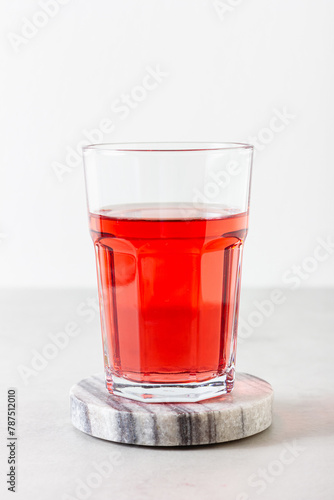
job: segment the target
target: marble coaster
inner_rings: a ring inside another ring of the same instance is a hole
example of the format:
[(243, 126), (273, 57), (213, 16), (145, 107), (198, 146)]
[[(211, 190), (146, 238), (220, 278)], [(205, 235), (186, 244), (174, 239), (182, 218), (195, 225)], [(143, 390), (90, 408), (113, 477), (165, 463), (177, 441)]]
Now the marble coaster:
[(192, 403), (144, 403), (109, 394), (105, 386), (104, 375), (97, 375), (84, 379), (72, 387), (70, 393), (72, 424), (79, 430), (92, 436), (111, 441), (130, 444), (152, 446), (186, 446), (226, 442), (250, 436), (263, 431), (271, 425), (272, 413), (273, 391), (269, 383), (251, 375), (238, 372), (232, 393), (208, 400)]

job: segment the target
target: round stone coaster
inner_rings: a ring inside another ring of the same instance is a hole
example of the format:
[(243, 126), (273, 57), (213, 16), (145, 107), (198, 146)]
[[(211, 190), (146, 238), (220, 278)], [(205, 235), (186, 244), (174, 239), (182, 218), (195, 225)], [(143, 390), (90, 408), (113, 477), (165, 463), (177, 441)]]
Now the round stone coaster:
[(268, 382), (251, 375), (238, 372), (232, 393), (212, 399), (194, 403), (144, 403), (109, 394), (105, 386), (104, 375), (97, 375), (84, 379), (72, 387), (70, 392), (71, 408), (71, 419), (74, 426), (81, 431), (95, 437), (111, 441), (130, 444), (152, 446), (186, 446), (226, 442), (250, 436), (260, 432), (269, 427), (272, 421), (273, 390)]

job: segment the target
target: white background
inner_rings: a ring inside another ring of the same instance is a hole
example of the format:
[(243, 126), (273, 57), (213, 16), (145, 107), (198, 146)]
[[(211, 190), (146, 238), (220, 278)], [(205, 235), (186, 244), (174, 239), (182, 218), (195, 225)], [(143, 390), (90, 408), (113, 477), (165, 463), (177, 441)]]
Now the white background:
[[(243, 282), (245, 286), (292, 287), (292, 265), (304, 266), (304, 277), (295, 279), (296, 286), (330, 286), (334, 284), (334, 256), (330, 250), (321, 252), (321, 262), (312, 258), (319, 238), (333, 237), (333, 90), (334, 85), (333, 42), (334, 3), (330, 0), (221, 0), (219, 8), (213, 0), (98, 0), (71, 0), (58, 8), (53, 17), (40, 15), (42, 2), (23, 0), (3, 0), (0, 7), (1, 29), (1, 146), (0, 227), (1, 285), (35, 287), (85, 286), (96, 285), (93, 246), (88, 232), (82, 167), (80, 162), (59, 180), (54, 169), (55, 161), (64, 164), (68, 148), (75, 148), (84, 137), (84, 131), (96, 128), (102, 119), (108, 118), (114, 122), (114, 132), (103, 135), (103, 141), (255, 141), (260, 144), (255, 158), (249, 235), (245, 248)], [(141, 83), (149, 67), (157, 67), (168, 74), (126, 118), (111, 109), (112, 104)], [(280, 132), (267, 133), (276, 111), (285, 110), (291, 116)], [(26, 20), (45, 25), (34, 30)], [(284, 272), (291, 277), (283, 283)]]

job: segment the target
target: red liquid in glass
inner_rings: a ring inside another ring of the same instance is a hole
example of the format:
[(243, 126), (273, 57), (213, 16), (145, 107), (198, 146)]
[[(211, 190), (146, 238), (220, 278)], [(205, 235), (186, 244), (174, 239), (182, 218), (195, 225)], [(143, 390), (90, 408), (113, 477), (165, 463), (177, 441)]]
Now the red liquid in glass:
[(242, 247), (247, 231), (248, 213), (237, 213), (230, 209), (199, 209), (168, 205), (105, 208), (97, 214), (90, 214), (90, 228), (95, 245), (98, 275), (102, 326), (105, 350), (105, 361), (113, 375), (137, 382), (158, 383), (176, 383), (199, 382), (219, 376), (233, 364), (233, 345), (237, 327)]

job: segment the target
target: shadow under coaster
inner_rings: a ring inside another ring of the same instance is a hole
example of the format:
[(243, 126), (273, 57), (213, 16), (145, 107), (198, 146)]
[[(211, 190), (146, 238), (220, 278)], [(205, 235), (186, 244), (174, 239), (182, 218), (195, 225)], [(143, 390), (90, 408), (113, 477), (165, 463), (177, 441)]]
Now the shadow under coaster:
[(271, 425), (272, 415), (273, 389), (268, 382), (251, 375), (238, 372), (232, 393), (212, 399), (193, 403), (144, 403), (109, 394), (105, 386), (104, 375), (97, 375), (84, 379), (72, 387), (70, 393), (72, 425), (81, 431), (95, 437), (111, 441), (130, 444), (152, 446), (184, 446), (219, 443), (247, 437), (263, 431)]

